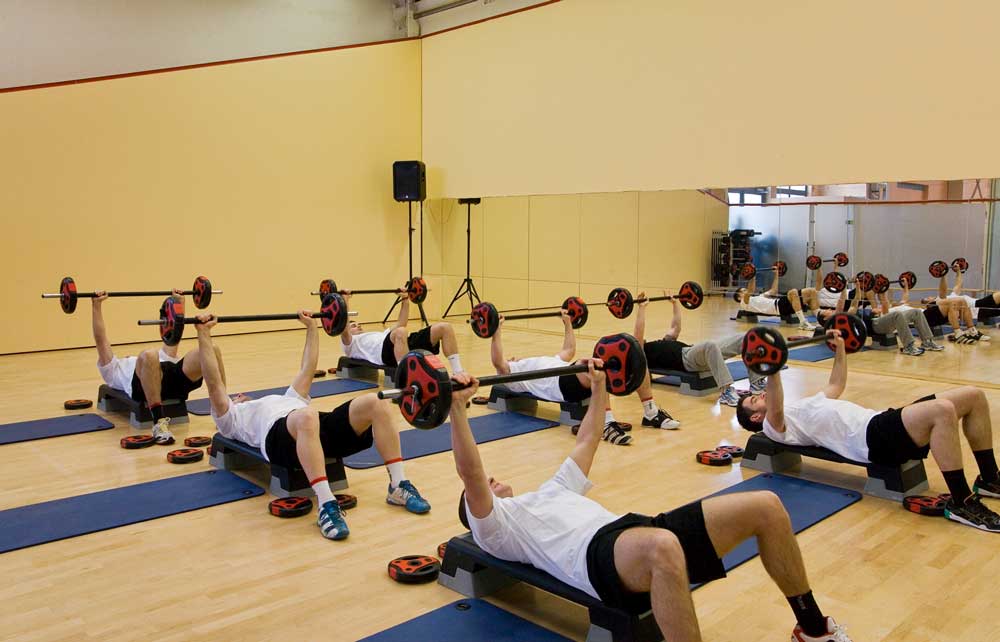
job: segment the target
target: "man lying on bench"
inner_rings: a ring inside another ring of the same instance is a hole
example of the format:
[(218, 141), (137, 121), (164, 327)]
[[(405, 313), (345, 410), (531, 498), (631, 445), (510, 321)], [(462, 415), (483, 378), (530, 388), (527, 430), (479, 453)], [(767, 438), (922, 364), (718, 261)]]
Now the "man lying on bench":
[(810, 589), (803, 563), (787, 514), (778, 498), (771, 492), (733, 493), (696, 502), (653, 517), (636, 514), (616, 515), (584, 495), (594, 486), (587, 477), (601, 439), (601, 409), (607, 401), (604, 372), (592, 366), (600, 361), (589, 360), (592, 401), (578, 433), (575, 446), (554, 476), (536, 491), (515, 496), (510, 486), (487, 476), (466, 416), (465, 404), (476, 390), (476, 382), (464, 374), (455, 378), (474, 385), (453, 393), (451, 410), (452, 446), (457, 470), (465, 486), (459, 502), (459, 518), (472, 533), (477, 546), (499, 559), (529, 564), (613, 607), (639, 615), (651, 609), (665, 638), (679, 642), (702, 639), (690, 592), (690, 583), (702, 583), (726, 576), (721, 557), (744, 540), (756, 535), (764, 566), (789, 601), (798, 623), (791, 639), (801, 641), (850, 642), (843, 629), (820, 611)]
[[(498, 328), (491, 341), (491, 360), (497, 374), (504, 375), (513, 372), (524, 372), (569, 366), (575, 357), (576, 345), (575, 334), (569, 314), (564, 309), (561, 313), (564, 329), (564, 341), (561, 349), (556, 355), (525, 358), (505, 358), (502, 342), (502, 328), (505, 316), (500, 315)], [(515, 392), (529, 394), (537, 398), (553, 402), (582, 402), (590, 397), (590, 377), (582, 373), (504, 384), (509, 389)], [(641, 400), (643, 408), (643, 426), (666, 429), (677, 429), (681, 424), (658, 406), (653, 398), (649, 375), (636, 392)], [(631, 436), (625, 433), (631, 429), (630, 425), (615, 421), (610, 405), (606, 405), (603, 438), (614, 445), (628, 445), (631, 441)]]
[[(733, 377), (725, 363), (725, 358), (741, 355), (743, 334), (734, 335), (715, 341), (704, 341), (690, 346), (677, 340), (681, 331), (681, 306), (677, 298), (672, 299), (673, 309), (671, 326), (662, 339), (645, 341), (644, 337), (647, 305), (645, 293), (641, 292), (638, 296), (639, 301), (633, 334), (643, 345), (647, 361), (647, 379), (650, 379), (650, 371), (655, 369), (694, 372), (710, 371), (716, 382), (722, 389), (719, 399), (720, 404), (735, 407), (740, 397), (733, 387)], [(764, 376), (749, 370), (750, 392), (762, 392), (766, 383)]]
[[(844, 340), (836, 330), (828, 332), (837, 348), (828, 384), (818, 394), (788, 403), (784, 402), (780, 373), (769, 375), (766, 393), (743, 396), (737, 409), (737, 420), (747, 431), (762, 432), (773, 441), (794, 446), (818, 446), (826, 448), (852, 461), (890, 466), (898, 466), (912, 459), (925, 459), (932, 451), (952, 496), (944, 510), (949, 519), (986, 531), (1000, 532), (1000, 517), (981, 502), (980, 495), (1000, 499), (1000, 481), (993, 446), (989, 405), (984, 392), (974, 387), (966, 386), (923, 397), (900, 409), (891, 408), (881, 412), (839, 399), (847, 385), (847, 365)], [(959, 421), (981, 472), (970, 491), (963, 469)]]
[(817, 291), (813, 288), (804, 288), (800, 291), (793, 288), (783, 295), (778, 290), (780, 276), (778, 270), (774, 268), (772, 286), (760, 295), (755, 295), (756, 287), (756, 276), (750, 279), (745, 287), (738, 289), (733, 295), (734, 301), (738, 303), (740, 311), (761, 315), (779, 316), (783, 318), (793, 316), (797, 317), (800, 330), (815, 330), (818, 325), (808, 322), (803, 311), (803, 302), (809, 308), (814, 311), (820, 308)]
[(324, 537), (340, 541), (350, 533), (326, 476), (325, 457), (342, 458), (369, 448), (374, 444), (386, 464), (390, 478), (386, 500), (390, 504), (404, 506), (408, 511), (419, 514), (429, 512), (430, 506), (405, 476), (399, 437), (388, 401), (380, 401), (374, 393), (365, 394), (342, 404), (331, 412), (320, 412), (310, 406), (309, 392), (318, 360), (318, 329), (310, 311), (299, 311), (299, 319), (307, 328), (305, 345), (300, 370), (284, 395), (269, 395), (255, 400), (239, 393), (231, 399), (228, 395), (213, 348), (211, 328), (217, 323), (211, 315), (199, 315), (197, 329), (202, 368), (211, 404), (211, 416), (224, 436), (260, 449), (265, 459), (289, 468), (302, 467), (316, 495), (319, 506), (317, 522)]
[[(375, 365), (396, 368), (399, 360), (411, 350), (422, 349), (438, 355), (442, 348), (454, 374), (463, 372), (455, 334), (451, 324), (446, 322), (439, 322), (412, 333), (408, 333), (407, 326), (409, 319), (409, 299), (405, 296), (401, 296), (400, 310), (397, 322), (390, 328), (380, 331), (365, 332), (358, 323), (351, 321), (341, 336), (345, 357), (366, 361)], [(344, 299), (349, 303), (351, 292), (345, 291)]]

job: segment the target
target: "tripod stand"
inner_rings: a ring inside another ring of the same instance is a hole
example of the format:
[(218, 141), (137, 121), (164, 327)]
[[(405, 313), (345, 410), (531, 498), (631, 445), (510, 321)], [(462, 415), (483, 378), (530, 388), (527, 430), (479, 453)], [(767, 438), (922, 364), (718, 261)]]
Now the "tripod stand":
[(467, 251), (466, 274), (465, 278), (454, 295), (451, 302), (444, 313), (443, 318), (447, 317), (450, 310), (457, 300), (467, 295), (470, 302), (470, 309), (480, 302), (481, 300), (471, 276), (470, 266), (471, 256), (471, 204), (480, 204), (481, 198), (460, 198), (458, 204), (465, 204), (467, 208)]
[[(408, 252), (409, 258), (409, 276), (411, 282), (413, 278), (413, 247), (412, 238), (414, 230), (412, 223), (412, 201), (408, 201), (408, 214), (409, 218), (408, 229), (408, 238), (409, 248)], [(421, 200), (420, 205), (420, 222), (421, 260), (421, 272), (423, 265), (423, 259), (422, 246), (423, 236), (422, 232), (423, 228), (423, 216), (422, 207), (423, 203)], [(383, 320), (383, 324), (385, 324), (397, 306), (401, 304), (402, 299), (398, 297), (387, 312)], [(427, 327), (429, 324), (421, 302), (417, 304), (419, 310), (422, 323)]]

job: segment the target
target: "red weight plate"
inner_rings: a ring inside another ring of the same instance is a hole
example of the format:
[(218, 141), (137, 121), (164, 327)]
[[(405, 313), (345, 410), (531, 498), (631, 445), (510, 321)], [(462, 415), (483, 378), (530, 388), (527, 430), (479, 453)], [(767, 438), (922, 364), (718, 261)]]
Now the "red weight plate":
[(74, 280), (70, 277), (64, 277), (61, 282), (60, 287), (60, 304), (62, 309), (65, 313), (70, 314), (74, 312), (78, 304), (77, 289)]
[(93, 406), (93, 401), (88, 399), (73, 399), (64, 401), (64, 408), (68, 410), (72, 410), (89, 408)]
[(322, 378), (326, 376), (327, 372), (327, 371), (320, 369), (318, 369), (314, 371), (314, 378)]
[(607, 298), (607, 306), (611, 314), (618, 319), (624, 319), (632, 314), (634, 307), (634, 299), (630, 291), (624, 288), (618, 287), (610, 291)]
[(950, 495), (945, 495), (933, 497), (929, 496), (914, 495), (903, 498), (903, 507), (908, 511), (927, 516), (943, 516), (946, 503), (950, 499)]
[(388, 575), (397, 582), (410, 584), (431, 582), (437, 578), (440, 571), (440, 562), (434, 557), (422, 555), (409, 555), (392, 560), (388, 565)]
[(636, 390), (645, 380), (647, 366), (644, 352), (641, 346), (633, 336), (624, 333), (604, 337), (598, 341), (593, 352), (593, 356), (603, 360), (606, 379), (606, 389), (612, 394), (619, 396), (630, 394)]
[(571, 324), (574, 329), (578, 329), (584, 326), (588, 319), (589, 314), (587, 305), (580, 297), (569, 297), (564, 302), (561, 307), (568, 312), (571, 320)]
[(807, 268), (811, 270), (815, 270), (820, 268), (822, 264), (822, 258), (816, 255), (811, 255), (807, 257), (806, 262)]
[(940, 260), (936, 260), (929, 265), (929, 273), (936, 278), (940, 278), (946, 275), (950, 269), (947, 263)]
[(470, 314), (470, 323), (473, 331), (479, 338), (489, 338), (493, 336), (499, 327), (499, 314), (495, 306), (488, 302), (482, 302), (473, 307)]
[(212, 285), (208, 278), (203, 276), (199, 276), (195, 279), (192, 290), (195, 306), (199, 309), (205, 309), (210, 305), (212, 298)]
[(150, 435), (131, 435), (120, 439), (120, 446), (125, 449), (139, 449), (151, 446), (155, 443), (154, 438)]
[(304, 497), (287, 497), (273, 500), (268, 504), (269, 511), (272, 515), (283, 518), (288, 518), (297, 517), (308, 514), (312, 510), (313, 504), (310, 498)]
[(204, 451), (200, 449), (190, 448), (185, 448), (167, 452), (167, 461), (171, 463), (182, 464), (198, 462), (204, 458)]
[(722, 445), (714, 449), (717, 451), (727, 453), (733, 458), (739, 458), (743, 456), (744, 450), (742, 447), (730, 445)]
[(447, 546), (447, 542), (442, 542), (437, 548), (438, 557), (443, 560), (445, 556)]
[(702, 287), (697, 282), (691, 281), (685, 281), (682, 285), (678, 292), (677, 297), (683, 307), (689, 310), (694, 310), (701, 306), (704, 298), (704, 293)]
[(212, 443), (212, 438), (205, 436), (192, 436), (184, 439), (184, 445), (189, 447), (198, 448), (208, 446)]
[(837, 266), (843, 267), (849, 264), (849, 258), (847, 254), (842, 252), (834, 254), (834, 259)]
[(342, 510), (348, 510), (357, 506), (358, 501), (356, 496), (348, 494), (335, 494), (335, 498), (337, 499), (339, 506)]
[(484, 396), (476, 396), (471, 399), (473, 404), (478, 405), (487, 405), (489, 401), (488, 397)]
[(697, 462), (705, 465), (714, 466), (724, 466), (732, 463), (733, 457), (728, 453), (717, 450), (705, 450), (697, 453), (696, 458)]
[(345, 299), (338, 293), (332, 292), (323, 296), (320, 317), (324, 331), (330, 336), (339, 336), (346, 328), (348, 321), (348, 309)]
[(422, 277), (413, 277), (408, 285), (407, 290), (408, 296), (411, 302), (419, 304), (426, 300), (428, 289), (426, 282)]

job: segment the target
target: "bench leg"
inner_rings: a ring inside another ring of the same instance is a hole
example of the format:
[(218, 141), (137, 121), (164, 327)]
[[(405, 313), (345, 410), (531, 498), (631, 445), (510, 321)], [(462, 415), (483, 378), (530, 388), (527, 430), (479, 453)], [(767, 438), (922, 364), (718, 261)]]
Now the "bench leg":
[(519, 581), (495, 569), (481, 566), (477, 564), (475, 569), (471, 571), (460, 566), (456, 568), (454, 576), (441, 572), (438, 577), (438, 583), (469, 598), (478, 598), (490, 595)]
[(537, 414), (537, 400), (525, 397), (497, 397), (495, 400), (491, 399), (488, 404), (488, 408), (501, 412), (518, 412), (533, 415)]
[(711, 395), (720, 392), (721, 388), (717, 383), (711, 373), (698, 373), (699, 377), (693, 384), (682, 379), (679, 388), (680, 394), (692, 396), (702, 397)]
[(778, 473), (786, 471), (801, 465), (801, 457), (799, 454), (785, 451), (772, 455), (768, 455), (760, 453), (756, 453), (753, 457), (749, 458), (744, 454), (741, 463), (742, 467), (748, 468), (764, 472)]
[(919, 494), (929, 488), (923, 461), (919, 460), (911, 460), (898, 467), (885, 467), (872, 464), (868, 464), (868, 478), (865, 485), (864, 492), (870, 495), (894, 501), (901, 501), (906, 495)]
[(377, 384), (380, 384), (380, 372), (378, 369), (366, 367), (338, 367), (336, 374), (338, 378), (352, 379), (366, 381)]

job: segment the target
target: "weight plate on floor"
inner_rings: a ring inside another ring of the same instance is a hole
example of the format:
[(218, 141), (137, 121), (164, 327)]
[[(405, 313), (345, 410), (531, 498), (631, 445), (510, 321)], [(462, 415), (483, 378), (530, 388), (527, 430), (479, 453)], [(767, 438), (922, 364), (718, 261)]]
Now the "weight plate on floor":
[(310, 498), (304, 497), (288, 497), (276, 499), (271, 501), (268, 506), (270, 514), (278, 517), (287, 518), (297, 517), (308, 514), (312, 510), (313, 504)]
[(167, 454), (167, 461), (171, 463), (180, 464), (192, 463), (197, 462), (203, 459), (205, 454), (203, 450), (194, 448), (185, 448), (169, 451)]

